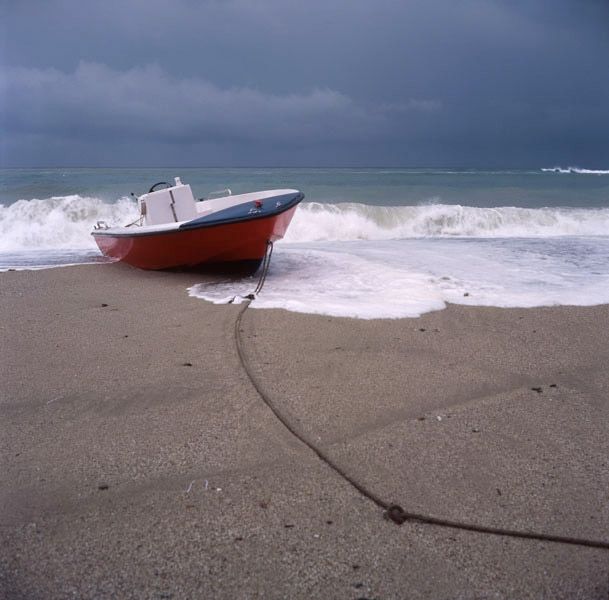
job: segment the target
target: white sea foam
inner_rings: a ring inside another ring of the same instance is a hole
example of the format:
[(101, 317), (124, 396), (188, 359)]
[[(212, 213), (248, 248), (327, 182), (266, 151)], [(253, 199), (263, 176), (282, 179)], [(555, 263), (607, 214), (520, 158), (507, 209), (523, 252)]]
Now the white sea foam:
[(493, 238), (516, 237), (549, 237), (569, 235), (609, 235), (609, 208), (593, 209), (543, 208), (537, 209), (508, 207), (490, 208), (479, 208), (455, 205), (433, 204), (418, 206), (383, 207), (360, 204), (331, 204), (305, 203), (297, 211), (285, 239), (289, 242), (405, 239), (423, 237), (476, 237)]
[[(255, 308), (280, 308), (298, 312), (370, 319), (412, 317), (443, 308), (447, 302), (479, 306), (524, 307), (559, 305), (589, 305), (609, 303), (609, 238), (560, 238), (553, 240), (525, 239), (442, 239), (436, 238), (366, 242), (334, 242), (281, 244), (277, 248), (263, 292), (251, 305)], [(255, 288), (255, 277), (244, 281), (196, 285), (188, 290), (191, 295), (216, 303), (225, 303), (236, 294), (244, 296)]]
[(70, 195), (44, 199), (20, 200), (7, 206), (0, 205), (0, 252), (11, 252), (39, 250), (94, 249), (96, 245), (90, 234), (96, 221), (104, 220), (110, 223), (123, 224), (136, 218), (137, 210), (133, 201), (123, 197), (114, 203), (107, 203), (98, 198)]
[(602, 170), (588, 169), (570, 166), (565, 168), (563, 167), (558, 166), (550, 168), (542, 168), (541, 171), (546, 172), (554, 172), (564, 174), (574, 173), (577, 174), (608, 175), (609, 175), (609, 170)]
[[(278, 244), (263, 293), (252, 303), (255, 308), (281, 308), (303, 312), (365, 318), (411, 317), (444, 307), (447, 302), (491, 306), (536, 306), (560, 304), (583, 305), (609, 303), (609, 208), (589, 209), (566, 209), (480, 208), (435, 204), (421, 206), (377, 207), (360, 204), (331, 204), (305, 203), (297, 211), (285, 240)], [(75, 195), (17, 202), (0, 209), (0, 268), (31, 268), (100, 260), (90, 233), (97, 219), (120, 225), (136, 219), (136, 206), (127, 197), (109, 204), (98, 198)], [(204, 284), (192, 288), (189, 293), (216, 302), (223, 302), (237, 294), (248, 294), (255, 286), (254, 278), (240, 283)]]
[[(545, 208), (536, 209), (508, 207), (482, 208), (431, 203), (426, 205), (385, 207), (353, 203), (327, 204), (314, 203), (302, 203), (297, 211), (285, 239), (293, 242), (409, 239), (423, 237), (474, 237), (493, 238), (516, 237), (549, 237), (569, 235), (609, 235), (609, 208), (587, 209)], [(124, 197), (111, 204), (98, 198), (71, 195), (44, 199), (20, 200), (8, 206), (0, 206), (0, 253), (41, 250), (91, 250), (96, 248), (90, 233), (97, 220), (104, 220), (111, 224), (125, 224), (138, 217), (135, 202)]]

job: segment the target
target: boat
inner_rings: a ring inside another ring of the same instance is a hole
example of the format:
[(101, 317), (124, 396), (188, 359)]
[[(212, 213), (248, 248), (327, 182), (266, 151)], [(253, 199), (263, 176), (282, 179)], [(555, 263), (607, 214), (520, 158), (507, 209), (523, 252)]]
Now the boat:
[(178, 176), (172, 186), (164, 181), (153, 185), (147, 193), (137, 197), (140, 218), (126, 226), (111, 226), (103, 221), (97, 221), (92, 234), (102, 254), (107, 257), (139, 268), (152, 270), (194, 268), (209, 266), (254, 271), (261, 265), (270, 244), (284, 237), (298, 204), (304, 199), (304, 193), (294, 189), (277, 189), (233, 195), (229, 189), (214, 193), (207, 198), (195, 200), (190, 185), (183, 184)]

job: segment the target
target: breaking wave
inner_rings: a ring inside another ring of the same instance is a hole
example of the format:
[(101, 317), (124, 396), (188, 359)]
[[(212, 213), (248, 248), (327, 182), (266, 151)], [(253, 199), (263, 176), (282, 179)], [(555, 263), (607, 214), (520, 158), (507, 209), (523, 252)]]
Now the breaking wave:
[(576, 235), (609, 236), (609, 208), (593, 209), (546, 208), (535, 209), (507, 207), (495, 208), (480, 208), (456, 205), (437, 204), (418, 206), (382, 207), (351, 203), (335, 204), (305, 203), (297, 211), (286, 237), (288, 242), (406, 239), (426, 237), (470, 237), (495, 238), (572, 236)]
[(100, 219), (112, 223), (123, 224), (135, 219), (137, 215), (137, 210), (133, 201), (127, 198), (122, 198), (113, 203), (107, 203), (98, 198), (70, 195), (44, 199), (20, 200), (8, 206), (0, 206), (0, 251), (6, 252), (11, 251), (42, 249), (88, 249), (97, 248), (90, 234), (95, 223)]
[[(286, 236), (288, 242), (383, 240), (435, 237), (453, 238), (457, 237), (488, 238), (575, 236), (609, 236), (609, 208), (587, 209), (557, 208), (480, 208), (456, 205), (435, 204), (415, 206), (381, 207), (355, 203), (321, 204), (323, 203), (302, 203), (296, 213)], [(0, 252), (13, 252), (49, 249), (95, 249), (96, 245), (90, 234), (95, 223), (100, 219), (112, 224), (125, 224), (137, 218), (137, 208), (130, 198), (122, 198), (111, 204), (98, 198), (70, 195), (44, 199), (20, 200), (8, 206), (0, 206)]]
[(576, 167), (569, 166), (565, 168), (557, 166), (556, 167), (546, 168), (542, 168), (541, 171), (546, 172), (552, 172), (566, 174), (570, 173), (577, 174), (609, 175), (609, 170), (601, 170), (587, 169)]

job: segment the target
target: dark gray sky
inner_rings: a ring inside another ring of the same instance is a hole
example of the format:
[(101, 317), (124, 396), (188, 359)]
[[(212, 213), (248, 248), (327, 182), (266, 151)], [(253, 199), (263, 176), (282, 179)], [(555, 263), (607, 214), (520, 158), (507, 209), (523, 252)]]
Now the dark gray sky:
[(248, 0), (0, 0), (0, 166), (389, 166), (538, 167), (558, 165), (609, 168), (609, 0)]

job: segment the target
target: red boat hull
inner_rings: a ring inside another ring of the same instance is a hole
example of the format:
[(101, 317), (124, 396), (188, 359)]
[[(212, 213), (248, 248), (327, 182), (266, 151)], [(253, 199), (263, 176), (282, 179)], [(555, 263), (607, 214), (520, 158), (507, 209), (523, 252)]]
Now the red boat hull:
[(96, 242), (103, 255), (143, 269), (155, 270), (181, 267), (191, 267), (219, 263), (250, 263), (255, 266), (263, 259), (268, 241), (275, 241), (283, 237), (296, 210), (295, 206), (281, 213), (245, 221), (197, 228), (145, 234), (140, 233), (113, 235), (93, 233)]

